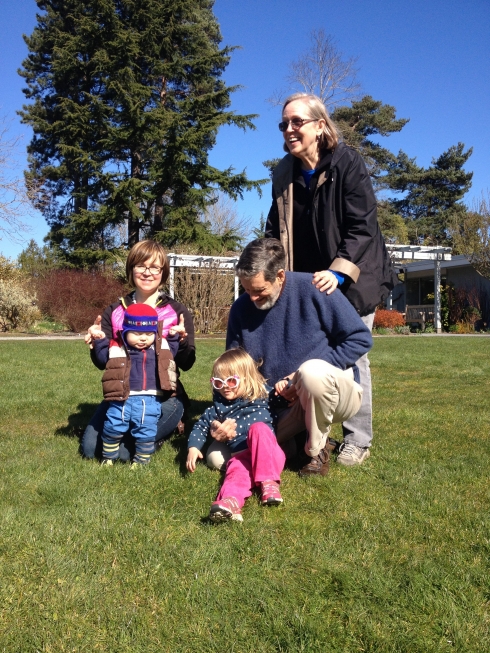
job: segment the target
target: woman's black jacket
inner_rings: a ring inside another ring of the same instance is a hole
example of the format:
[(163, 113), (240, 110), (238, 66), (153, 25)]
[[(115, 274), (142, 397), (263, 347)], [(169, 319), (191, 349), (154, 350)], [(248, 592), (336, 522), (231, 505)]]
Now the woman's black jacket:
[[(362, 157), (351, 148), (340, 142), (333, 154), (325, 153), (310, 184), (309, 210), (298, 204), (296, 196), (293, 202), (294, 189), (305, 185), (300, 166), (300, 160), (289, 154), (285, 156), (274, 170), (273, 179), (273, 200), (265, 228), (265, 236), (277, 238), (285, 248), (287, 256), (287, 269), (294, 270), (293, 219), (313, 219), (316, 245), (321, 254), (322, 269), (330, 269), (344, 274), (347, 278), (340, 288), (361, 316), (372, 313), (377, 305), (387, 297), (398, 281), (378, 226), (376, 200), (369, 175)], [(302, 271), (315, 272), (319, 270), (312, 269)]]

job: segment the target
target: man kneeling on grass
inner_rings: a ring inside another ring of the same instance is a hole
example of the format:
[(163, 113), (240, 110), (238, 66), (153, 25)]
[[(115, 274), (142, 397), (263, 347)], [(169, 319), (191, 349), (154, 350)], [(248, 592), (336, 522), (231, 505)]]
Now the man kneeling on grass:
[[(289, 402), (289, 407), (280, 414), (276, 430), (278, 442), (284, 443), (306, 429), (308, 434), (305, 449), (310, 461), (300, 470), (300, 476), (323, 475), (328, 473), (330, 451), (328, 436), (332, 423), (340, 423), (355, 415), (361, 405), (362, 389), (359, 383), (359, 374), (355, 362), (373, 346), (371, 334), (348, 300), (338, 291), (328, 294), (320, 292), (312, 283), (312, 274), (285, 272), (285, 251), (277, 239), (256, 239), (246, 246), (236, 266), (236, 272), (246, 292), (234, 302), (229, 315), (226, 345), (227, 349), (241, 347), (255, 360), (262, 361), (260, 372), (270, 385)], [(222, 467), (230, 455), (222, 443), (234, 435), (233, 422), (224, 422), (223, 426), (215, 424), (211, 432), (216, 441), (208, 450), (207, 463), (212, 467)]]

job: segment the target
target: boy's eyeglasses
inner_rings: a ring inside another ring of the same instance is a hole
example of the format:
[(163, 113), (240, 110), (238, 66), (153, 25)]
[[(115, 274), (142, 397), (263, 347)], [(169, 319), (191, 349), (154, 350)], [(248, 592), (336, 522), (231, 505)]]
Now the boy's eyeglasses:
[(219, 378), (213, 377), (210, 379), (211, 383), (216, 390), (221, 390), (225, 386), (231, 389), (235, 389), (238, 388), (240, 382), (240, 378), (238, 375), (228, 376), (225, 380)]
[(161, 273), (163, 269), (162, 267), (150, 266), (152, 267), (144, 266), (134, 266), (134, 271), (139, 274), (144, 274), (148, 269), (148, 272), (152, 275), (157, 275)]
[(289, 121), (283, 121), (278, 124), (279, 130), (284, 133), (288, 128), (290, 123), (293, 130), (298, 130), (305, 124), (313, 121), (317, 121), (317, 119), (303, 119), (295, 118)]

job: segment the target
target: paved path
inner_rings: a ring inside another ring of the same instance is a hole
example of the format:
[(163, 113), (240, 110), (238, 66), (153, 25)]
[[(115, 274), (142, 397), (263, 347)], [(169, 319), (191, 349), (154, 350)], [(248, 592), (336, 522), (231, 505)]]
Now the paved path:
[[(0, 335), (0, 342), (5, 341), (11, 341), (28, 340), (32, 341), (45, 340), (84, 340), (84, 334), (47, 335), (41, 335), (33, 334), (31, 335), (18, 336), (10, 335)], [(195, 340), (225, 339), (225, 334), (222, 335), (201, 337), (197, 336)]]
[[(0, 335), (0, 342), (5, 341), (27, 341), (50, 340), (78, 340), (83, 341), (84, 335), (80, 334), (54, 335), (34, 335), (16, 336)], [(462, 334), (452, 333), (444, 333), (440, 334), (432, 333), (409, 334), (411, 338), (429, 337), (469, 337), (476, 338), (481, 337), (486, 338), (490, 337), (490, 332), (485, 333)], [(374, 338), (386, 338), (399, 337), (406, 338), (406, 335), (391, 334), (381, 335), (372, 334)], [(214, 337), (195, 337), (195, 340), (202, 340), (225, 339), (225, 334)]]

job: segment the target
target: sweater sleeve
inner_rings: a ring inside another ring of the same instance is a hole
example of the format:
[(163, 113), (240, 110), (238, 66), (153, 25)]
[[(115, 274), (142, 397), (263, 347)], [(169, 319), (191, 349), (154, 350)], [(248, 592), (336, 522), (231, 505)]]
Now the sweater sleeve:
[[(111, 339), (113, 337), (111, 316), (113, 311), (113, 306), (111, 305), (106, 308), (102, 314), (101, 329), (104, 333), (107, 339)], [(90, 353), (91, 359), (94, 365), (100, 370), (104, 370), (107, 361), (100, 363), (96, 355), (96, 349), (94, 343), (94, 348), (90, 349)]]
[(216, 419), (217, 415), (214, 407), (208, 407), (203, 414), (195, 424), (188, 438), (188, 448), (194, 447), (201, 450), (205, 443), (209, 434), (211, 422)]
[(226, 342), (226, 350), (242, 347), (243, 343), (242, 344), (241, 329), (242, 329), (239, 317), (240, 311), (240, 307), (244, 301), (244, 294), (233, 303), (231, 308), (228, 320)]
[(92, 350), (94, 363), (99, 369), (104, 369), (108, 361), (109, 357), (109, 347), (110, 341), (107, 337), (102, 339), (98, 339), (94, 341), (94, 346)]
[(372, 335), (348, 300), (339, 291), (335, 291), (331, 294), (320, 293), (316, 297), (316, 302), (322, 329), (329, 334), (329, 340), (332, 348), (330, 353), (331, 359), (327, 361), (343, 370), (353, 367), (358, 359), (368, 352), (372, 346)]

